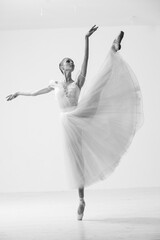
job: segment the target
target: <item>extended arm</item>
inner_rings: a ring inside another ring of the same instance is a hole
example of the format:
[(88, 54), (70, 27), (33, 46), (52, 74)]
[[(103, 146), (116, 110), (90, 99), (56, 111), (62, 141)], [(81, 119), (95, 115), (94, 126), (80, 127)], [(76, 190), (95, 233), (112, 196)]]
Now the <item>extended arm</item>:
[(80, 75), (79, 75), (77, 80), (77, 84), (79, 87), (81, 89), (85, 81), (86, 73), (87, 73), (87, 69), (89, 54), (89, 37), (87, 36), (85, 36), (85, 51), (84, 58), (81, 69)]
[(77, 80), (77, 84), (79, 87), (81, 89), (85, 81), (86, 73), (87, 73), (87, 69), (89, 54), (89, 38), (93, 33), (94, 32), (99, 28), (94, 26), (97, 26), (95, 25), (94, 25), (85, 36), (85, 48), (84, 59), (82, 64), (81, 71), (79, 75)]
[(48, 93), (53, 90), (53, 88), (47, 87), (48, 88), (44, 88), (40, 90), (30, 93), (22, 92), (18, 92), (18, 95), (27, 96), (38, 96), (39, 95)]
[(21, 95), (22, 96), (37, 96), (43, 94), (48, 93), (53, 90), (55, 89), (50, 86), (47, 87), (42, 89), (34, 92), (17, 92), (14, 94), (9, 95), (5, 98), (7, 98), (7, 101), (11, 100)]

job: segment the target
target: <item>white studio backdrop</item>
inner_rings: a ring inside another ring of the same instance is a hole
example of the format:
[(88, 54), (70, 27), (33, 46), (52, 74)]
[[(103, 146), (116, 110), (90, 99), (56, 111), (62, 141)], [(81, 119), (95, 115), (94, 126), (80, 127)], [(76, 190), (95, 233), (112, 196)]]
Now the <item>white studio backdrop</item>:
[[(60, 132), (59, 117), (59, 109), (54, 96), (54, 92), (34, 97), (21, 96), (11, 101), (7, 102), (5, 98), (8, 95), (17, 91), (32, 92), (47, 87), (50, 80), (64, 78), (57, 66), (63, 57), (69, 57), (73, 59), (76, 66), (73, 76), (80, 70), (84, 54), (84, 36), (91, 26), (86, 28), (68, 29), (26, 30), (0, 31), (0, 63), (1, 67), (0, 76), (0, 110), (1, 114), (0, 123), (0, 192), (26, 192), (45, 191), (62, 190), (66, 189), (65, 169), (63, 167), (63, 162), (59, 161), (60, 154), (63, 150), (58, 141)], [(91, 189), (110, 188), (120, 188), (160, 186), (160, 153), (159, 149), (160, 135), (160, 109), (159, 105), (160, 101), (160, 69), (159, 65), (160, 47), (160, 26), (144, 26), (100, 27), (90, 38), (90, 53), (88, 67), (88, 71), (86, 81), (96, 73), (101, 65), (114, 39), (121, 29), (125, 32), (121, 53), (123, 57), (129, 64), (137, 76), (142, 92), (143, 99), (144, 121), (143, 127), (137, 132), (127, 153), (121, 160), (120, 164), (109, 178), (90, 187)], [(56, 143), (54, 140), (56, 135), (57, 137)]]

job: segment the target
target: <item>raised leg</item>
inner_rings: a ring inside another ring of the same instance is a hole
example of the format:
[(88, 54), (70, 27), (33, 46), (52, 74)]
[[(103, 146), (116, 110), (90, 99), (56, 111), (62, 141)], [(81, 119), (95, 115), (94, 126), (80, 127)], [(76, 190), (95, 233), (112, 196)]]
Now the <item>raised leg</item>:
[(121, 42), (124, 36), (124, 32), (122, 30), (117, 37), (113, 42), (111, 49), (115, 52), (116, 52), (121, 49)]

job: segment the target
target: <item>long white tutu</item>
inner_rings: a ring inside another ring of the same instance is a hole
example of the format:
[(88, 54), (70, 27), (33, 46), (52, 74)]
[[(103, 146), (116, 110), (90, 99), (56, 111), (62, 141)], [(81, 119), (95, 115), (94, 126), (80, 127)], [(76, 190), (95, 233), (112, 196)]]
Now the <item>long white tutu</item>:
[(142, 96), (139, 84), (133, 72), (126, 62), (122, 58), (118, 52), (116, 53), (110, 50), (101, 68), (92, 81), (88, 81), (88, 85), (84, 86), (84, 90), (79, 99), (78, 106), (69, 108), (71, 109), (61, 113), (61, 117), (64, 140), (65, 145), (64, 154), (71, 188), (86, 187), (100, 180), (106, 179), (115, 169), (119, 163), (122, 157), (130, 145), (136, 132), (143, 124), (144, 120), (143, 111)]

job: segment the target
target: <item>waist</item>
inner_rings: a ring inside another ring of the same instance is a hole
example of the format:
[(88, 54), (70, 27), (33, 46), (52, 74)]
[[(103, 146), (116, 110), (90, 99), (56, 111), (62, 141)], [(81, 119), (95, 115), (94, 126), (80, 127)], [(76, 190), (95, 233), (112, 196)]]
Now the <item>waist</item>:
[(64, 113), (72, 111), (77, 108), (77, 105), (73, 105), (75, 106), (70, 106), (63, 108), (61, 108), (61, 113)]

